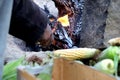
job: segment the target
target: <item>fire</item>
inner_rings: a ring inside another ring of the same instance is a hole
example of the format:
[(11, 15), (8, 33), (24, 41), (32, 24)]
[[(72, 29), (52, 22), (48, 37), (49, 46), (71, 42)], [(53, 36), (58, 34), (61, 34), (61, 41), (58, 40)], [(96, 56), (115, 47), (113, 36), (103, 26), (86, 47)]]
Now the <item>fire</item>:
[(59, 21), (62, 25), (63, 26), (65, 27), (70, 26), (69, 19), (68, 18), (68, 14), (64, 16), (57, 19), (57, 21)]

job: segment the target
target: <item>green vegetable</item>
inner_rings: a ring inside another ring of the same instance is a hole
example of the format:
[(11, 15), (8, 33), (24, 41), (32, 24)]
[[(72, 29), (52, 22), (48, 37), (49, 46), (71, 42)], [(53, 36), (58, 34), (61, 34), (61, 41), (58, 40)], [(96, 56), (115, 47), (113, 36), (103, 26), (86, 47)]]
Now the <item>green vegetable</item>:
[(94, 67), (95, 69), (107, 74), (111, 74), (115, 73), (115, 70), (114, 61), (110, 59), (104, 59), (100, 61), (95, 64)]
[(39, 78), (42, 80), (51, 80), (51, 75), (47, 73), (41, 73), (36, 77)]
[(20, 65), (21, 65), (24, 58), (20, 58), (20, 59), (13, 61), (10, 62), (5, 65), (3, 69), (3, 73), (2, 80), (16, 80), (16, 79), (17, 75), (16, 77), (17, 73), (16, 71), (18, 70), (16, 68)]
[(116, 53), (115, 57), (114, 55), (114, 59), (115, 71), (115, 77), (118, 77), (118, 69), (119, 57), (119, 55), (118, 57), (119, 53)]
[[(102, 52), (98, 57), (98, 60), (107, 59), (108, 58), (114, 60), (114, 55), (115, 57), (116, 53), (120, 52), (120, 47), (116, 46), (109, 46), (108, 48), (103, 51)], [(120, 61), (120, 54), (118, 56)]]

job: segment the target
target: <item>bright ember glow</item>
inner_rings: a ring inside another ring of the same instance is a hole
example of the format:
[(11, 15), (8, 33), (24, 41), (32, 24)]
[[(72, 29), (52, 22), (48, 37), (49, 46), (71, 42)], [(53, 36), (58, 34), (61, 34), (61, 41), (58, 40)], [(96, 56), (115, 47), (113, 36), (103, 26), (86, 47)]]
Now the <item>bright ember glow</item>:
[(62, 25), (63, 26), (65, 27), (70, 26), (69, 19), (68, 20), (68, 15), (65, 15), (65, 16), (58, 18), (57, 21), (59, 21)]

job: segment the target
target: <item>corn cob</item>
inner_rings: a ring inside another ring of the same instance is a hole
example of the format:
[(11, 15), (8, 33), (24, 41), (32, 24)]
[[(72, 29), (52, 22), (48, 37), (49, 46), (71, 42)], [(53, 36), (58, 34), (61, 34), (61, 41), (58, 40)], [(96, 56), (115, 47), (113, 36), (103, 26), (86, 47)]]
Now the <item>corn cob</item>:
[(107, 74), (113, 74), (115, 72), (115, 68), (114, 61), (110, 59), (104, 59), (100, 61), (95, 64), (94, 67), (95, 69)]
[(102, 51), (101, 54), (96, 58), (99, 60), (100, 60), (108, 58), (114, 60), (114, 56), (116, 55), (117, 52), (118, 56), (118, 57), (120, 61), (120, 53), (119, 55), (120, 51), (120, 47), (116, 46), (109, 46), (109, 47)]
[(108, 41), (108, 45), (109, 44), (112, 46), (120, 45), (120, 37), (115, 38), (111, 39)]
[(94, 56), (95, 55), (99, 54), (101, 52), (97, 49), (91, 48), (78, 48), (74, 49), (67, 49), (57, 50), (53, 52), (55, 56), (56, 54), (57, 56), (65, 58), (70, 60), (81, 59), (90, 58)]

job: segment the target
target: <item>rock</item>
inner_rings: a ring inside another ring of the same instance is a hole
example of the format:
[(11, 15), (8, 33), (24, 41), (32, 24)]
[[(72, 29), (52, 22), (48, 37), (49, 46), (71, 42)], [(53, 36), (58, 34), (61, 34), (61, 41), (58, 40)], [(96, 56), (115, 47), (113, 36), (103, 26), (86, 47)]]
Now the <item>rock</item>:
[(55, 16), (56, 18), (58, 15), (58, 10), (55, 6), (54, 2), (51, 0), (32, 0), (43, 9), (44, 9), (44, 5), (46, 5), (51, 14)]
[(120, 0), (111, 0), (111, 3), (108, 10), (108, 17), (106, 23), (107, 23), (105, 33), (105, 44), (108, 45), (106, 42), (110, 39), (112, 38), (119, 37), (120, 37)]
[(4, 61), (7, 62), (15, 60), (20, 58), (24, 56), (26, 56), (26, 59), (31, 56), (35, 55), (41, 58), (42, 59), (46, 58), (47, 56), (48, 55), (44, 53), (46, 52), (41, 51), (37, 52), (30, 51), (28, 47), (26, 47), (26, 45), (24, 41), (15, 37), (11, 35), (8, 35), (7, 40), (7, 44), (4, 57)]
[(19, 39), (12, 36), (13, 35), (8, 35), (7, 40), (7, 44), (4, 57), (5, 62), (6, 62), (18, 59), (23, 56), (25, 56), (25, 50), (27, 49), (26, 46), (25, 42)]
[(78, 35), (80, 40), (79, 41), (79, 46), (82, 47), (89, 47), (98, 48), (102, 48), (106, 47), (104, 45), (104, 33), (106, 24), (107, 12), (110, 2), (110, 0), (85, 0), (83, 12), (82, 16), (81, 20), (82, 18), (82, 24), (81, 26), (82, 28)]

